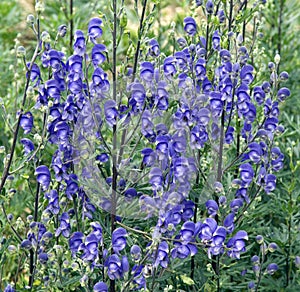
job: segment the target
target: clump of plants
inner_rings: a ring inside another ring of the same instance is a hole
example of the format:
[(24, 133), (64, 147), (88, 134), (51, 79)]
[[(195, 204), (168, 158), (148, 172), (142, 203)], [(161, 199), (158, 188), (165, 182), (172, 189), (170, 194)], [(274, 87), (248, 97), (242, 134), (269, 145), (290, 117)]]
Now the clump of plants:
[[(43, 30), (42, 16), (45, 2), (36, 0), (36, 15), (29, 15), (27, 21), (36, 38), (36, 48), (31, 56), (22, 45), (16, 51), (20, 65), (25, 67), (23, 96), (19, 99), (15, 125), (12, 130), (11, 148), (4, 153), (5, 157), (0, 188), (2, 196), (2, 209), (13, 238), (2, 238), (2, 279), (6, 291), (59, 291), (216, 291), (248, 289), (257, 292), (265, 279), (271, 281), (279, 270), (272, 253), (278, 249), (277, 244), (257, 233), (250, 223), (256, 220), (257, 227), (264, 224), (264, 217), (260, 217), (261, 197), (271, 195), (276, 189), (277, 174), (284, 166), (284, 156), (275, 141), (285, 130), (279, 119), (279, 106), (291, 95), (284, 83), (289, 77), (287, 72), (279, 71), (280, 57), (278, 53), (268, 65), (269, 75), (268, 80), (261, 80), (258, 72), (260, 64), (255, 63), (258, 29), (251, 21), (259, 17), (265, 1), (235, 3), (231, 1), (196, 1), (180, 26), (172, 25), (168, 40), (170, 54), (163, 52), (155, 37), (147, 37), (153, 26), (158, 2), (136, 1), (133, 8), (139, 20), (136, 40), (127, 29), (127, 10), (123, 1), (112, 0), (105, 17), (91, 17), (86, 30), (74, 30), (71, 54), (59, 50), (60, 42), (68, 33), (68, 25), (61, 24), (55, 36)], [(30, 215), (16, 219), (5, 211), (24, 186), (13, 187), (18, 176), (27, 182), (26, 190), (31, 197)], [(130, 39), (126, 55), (120, 55), (118, 50), (126, 37)]]

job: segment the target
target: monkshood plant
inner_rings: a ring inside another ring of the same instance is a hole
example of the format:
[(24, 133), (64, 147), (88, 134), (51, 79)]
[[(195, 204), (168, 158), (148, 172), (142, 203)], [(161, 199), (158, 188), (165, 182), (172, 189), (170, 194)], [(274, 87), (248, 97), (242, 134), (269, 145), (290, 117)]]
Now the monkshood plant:
[[(37, 46), (29, 60), (24, 47), (18, 47), (17, 52), (26, 69), (26, 83), (13, 137), (11, 151), (6, 157), (1, 183), (2, 208), (17, 242), (3, 240), (1, 244), (2, 252), (14, 254), (18, 263), (12, 284), (7, 277), (5, 291), (59, 291), (215, 291), (240, 289), (258, 291), (263, 277), (271, 277), (279, 269), (270, 254), (277, 249), (276, 243), (266, 242), (262, 236), (247, 230), (247, 219), (260, 203), (258, 199), (261, 193), (270, 194), (276, 189), (276, 174), (283, 166), (284, 155), (275, 144), (275, 138), (285, 130), (279, 122), (279, 106), (291, 93), (282, 83), (288, 78), (287, 72), (278, 72), (279, 55), (269, 64), (270, 78), (261, 83), (255, 79), (256, 73), (252, 64), (253, 46), (246, 48), (247, 25), (253, 14), (258, 15), (263, 1), (250, 4), (247, 0), (238, 6), (231, 2), (195, 1), (194, 14), (201, 13), (206, 20), (204, 24), (197, 24), (196, 17), (187, 16), (183, 21), (184, 36), (177, 38), (173, 25), (173, 54), (166, 55), (160, 51), (160, 45), (154, 38), (146, 39), (156, 4), (150, 9), (146, 0), (135, 6), (140, 22), (137, 42), (123, 65), (118, 59), (117, 49), (126, 26), (126, 12), (123, 1), (112, 0), (111, 16), (103, 26), (103, 20), (97, 17), (90, 20), (86, 31), (75, 30), (72, 55), (67, 55), (56, 49), (60, 39), (67, 34), (67, 25), (61, 25), (53, 42), (49, 33), (40, 29), (40, 16), (43, 11), (43, 1), (36, 1), (36, 16), (30, 15), (27, 20), (37, 38)], [(19, 229), (12, 215), (6, 213), (6, 205), (16, 190), (7, 191), (5, 186), (26, 167), (33, 170), (36, 182), (35, 188), (29, 181), (30, 188), (34, 192), (33, 211)], [(18, 141), (24, 146), (23, 158), (13, 160)], [(111, 46), (105, 46), (102, 38), (103, 30), (111, 30)], [(258, 254), (247, 254), (247, 246)], [(246, 272), (251, 261), (253, 273)], [(242, 271), (238, 261), (245, 261)]]

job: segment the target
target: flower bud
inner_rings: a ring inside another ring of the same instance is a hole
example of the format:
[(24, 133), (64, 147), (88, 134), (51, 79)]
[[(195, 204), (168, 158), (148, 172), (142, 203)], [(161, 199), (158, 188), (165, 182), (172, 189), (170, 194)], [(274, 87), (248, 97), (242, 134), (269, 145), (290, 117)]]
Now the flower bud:
[(196, 5), (197, 7), (202, 6), (203, 2), (203, 0), (196, 0), (195, 3), (196, 1)]
[(30, 14), (29, 14), (26, 19), (26, 23), (30, 26), (33, 26), (35, 22), (35, 18), (34, 15)]
[(255, 264), (252, 268), (255, 275), (258, 276), (259, 275), (260, 267), (260, 266), (256, 264), (256, 266)]
[(280, 62), (281, 57), (280, 56), (279, 54), (276, 54), (274, 60), (275, 64), (277, 64), (277, 66)]
[(300, 256), (296, 256), (295, 259), (295, 264), (298, 269), (300, 268)]
[(270, 70), (270, 71), (274, 71), (275, 69), (275, 64), (273, 62), (269, 62), (268, 67)]
[(14, 245), (9, 245), (7, 248), (9, 252), (14, 253), (17, 249), (18, 248)]
[(26, 219), (28, 223), (31, 223), (33, 220), (33, 216), (32, 215), (28, 215)]
[(5, 151), (5, 146), (0, 146), (0, 154), (4, 153)]
[(58, 28), (58, 35), (63, 38), (64, 37), (65, 37), (67, 31), (67, 27), (64, 23), (62, 26), (61, 24)]
[(216, 193), (220, 193), (224, 191), (222, 183), (218, 182), (215, 182), (214, 185), (214, 189)]
[(250, 291), (254, 291), (255, 287), (255, 284), (252, 280), (250, 283), (249, 281), (248, 288)]
[(51, 40), (49, 33), (47, 31), (43, 31), (41, 34), (41, 38), (42, 42), (46, 43), (44, 42), (50, 42)]
[(268, 265), (267, 270), (268, 274), (272, 275), (273, 274), (278, 270), (278, 265), (274, 263), (272, 263)]
[(32, 86), (29, 86), (27, 90), (27, 95), (29, 98), (33, 98), (34, 96), (34, 90)]
[(279, 77), (280, 81), (287, 81), (289, 77), (289, 76), (288, 72), (284, 71), (280, 73)]
[(17, 57), (20, 58), (24, 57), (26, 54), (26, 50), (23, 46), (19, 46), (17, 49)]
[(45, 5), (43, 0), (36, 0), (35, 9), (35, 10), (37, 13), (41, 13), (44, 12), (45, 8)]
[(12, 221), (13, 219), (13, 215), (11, 213), (7, 215), (7, 219), (8, 221)]
[(256, 240), (258, 244), (262, 244), (264, 241), (264, 239), (262, 235), (257, 235), (256, 238)]
[(212, 1), (210, 0), (208, 0), (206, 4), (206, 11), (208, 14), (212, 14), (214, 10), (214, 5)]
[(277, 244), (273, 242), (269, 244), (268, 249), (270, 252), (273, 252), (277, 250), (278, 248)]
[(255, 256), (252, 256), (251, 261), (252, 262), (255, 264), (258, 264), (259, 262), (259, 257), (257, 255), (253, 255)]
[(28, 250), (32, 248), (32, 244), (31, 241), (27, 240), (29, 239), (24, 239), (26, 240), (23, 240), (21, 244), (21, 248), (27, 249)]

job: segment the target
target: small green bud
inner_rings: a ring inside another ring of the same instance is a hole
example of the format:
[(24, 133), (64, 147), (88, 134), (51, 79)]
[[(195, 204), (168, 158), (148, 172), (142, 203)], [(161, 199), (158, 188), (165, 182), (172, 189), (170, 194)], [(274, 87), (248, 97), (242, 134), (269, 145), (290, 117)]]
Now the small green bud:
[(29, 86), (27, 90), (27, 95), (29, 98), (33, 98), (34, 96), (34, 90), (32, 86)]
[(43, 0), (36, 0), (35, 9), (35, 10), (37, 13), (41, 13), (44, 12), (45, 8), (45, 5)]
[(279, 54), (276, 54), (274, 60), (277, 65), (281, 62), (280, 61), (281, 58)]
[(17, 49), (17, 57), (20, 58), (24, 57), (26, 54), (26, 50), (23, 46), (19, 46)]
[(0, 154), (4, 153), (5, 151), (5, 146), (0, 146)]

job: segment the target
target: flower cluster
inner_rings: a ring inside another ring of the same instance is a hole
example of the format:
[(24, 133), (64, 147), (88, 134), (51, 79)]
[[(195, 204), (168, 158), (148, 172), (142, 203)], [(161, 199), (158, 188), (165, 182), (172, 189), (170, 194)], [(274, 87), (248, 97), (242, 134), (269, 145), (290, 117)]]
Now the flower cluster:
[[(93, 280), (93, 291), (108, 291), (107, 283), (88, 277), (96, 270), (102, 273), (103, 281), (130, 279), (125, 285), (137, 290), (147, 289), (147, 278), (154, 278), (157, 271), (167, 269), (171, 261), (187, 259), (204, 250), (212, 264), (221, 255), (228, 259), (239, 259), (246, 248), (249, 233), (239, 228), (244, 213), (262, 190), (268, 195), (276, 189), (276, 173), (283, 168), (284, 155), (275, 143), (275, 137), (285, 130), (279, 123), (279, 106), (290, 94), (290, 90), (280, 85), (289, 77), (286, 72), (277, 72), (277, 64), (270, 64), (270, 80), (261, 83), (255, 82), (255, 68), (251, 63), (250, 52), (239, 39), (233, 44), (221, 27), (211, 27), (211, 37), (205, 36), (193, 17), (186, 17), (182, 23), (186, 36), (177, 40), (172, 55), (161, 54), (157, 39), (148, 40), (145, 59), (111, 85), (109, 73), (104, 70), (109, 50), (101, 42), (102, 20), (96, 17), (90, 20), (87, 33), (78, 29), (74, 35), (73, 54), (69, 57), (52, 47), (46, 38), (42, 39), (41, 65), (28, 63), (30, 84), (38, 94), (34, 110), (21, 114), (20, 125), (26, 135), (30, 135), (35, 127), (34, 111), (44, 112), (43, 136), (40, 140), (39, 147), (46, 139), (51, 145), (53, 153), (50, 164), (40, 159), (35, 170), (38, 191), (45, 193), (41, 222), (31, 220), (27, 237), (21, 244), (22, 249), (35, 250), (39, 263), (45, 266), (51, 256), (51, 243), (68, 242), (69, 255), (74, 265), (81, 265), (82, 286)], [(206, 1), (204, 11), (209, 19), (215, 15), (220, 23), (224, 23), (227, 17), (222, 9), (215, 11), (214, 1)], [(148, 219), (152, 234), (123, 224), (128, 218)], [(29, 138), (22, 138), (25, 157), (35, 150), (35, 146)], [(258, 277), (262, 270), (257, 256), (252, 258), (253, 270)], [(273, 263), (265, 270), (272, 275), (279, 267)], [(275, 251), (278, 245), (271, 243), (262, 250)], [(53, 222), (52, 234), (43, 223)], [(128, 231), (146, 237), (140, 241)], [(58, 34), (65, 35), (65, 27), (61, 27)], [(110, 219), (102, 216), (110, 211)], [(43, 78), (43, 71), (47, 72), (48, 78)], [(197, 6), (203, 5), (202, 1), (196, 1)], [(216, 273), (220, 269), (213, 266)]]

